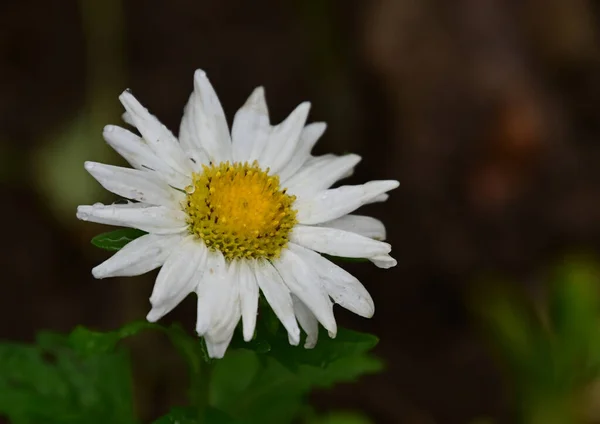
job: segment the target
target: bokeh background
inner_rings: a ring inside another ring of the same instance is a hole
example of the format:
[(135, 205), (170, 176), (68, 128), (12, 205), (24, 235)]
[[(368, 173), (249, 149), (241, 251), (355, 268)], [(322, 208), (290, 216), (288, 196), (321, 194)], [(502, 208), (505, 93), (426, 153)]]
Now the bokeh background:
[[(364, 159), (347, 183), (394, 178), (402, 182), (386, 204), (370, 205), (365, 212), (385, 220), (399, 265), (388, 272), (363, 263), (347, 265), (372, 292), (378, 310), (372, 320), (364, 320), (339, 309), (337, 313), (343, 326), (375, 333), (382, 339), (376, 351), (388, 363), (385, 373), (312, 396), (319, 410), (350, 409), (366, 412), (376, 423), (466, 423), (484, 417), (511, 417), (506, 381), (471, 311), (491, 276), (523, 289), (533, 297), (543, 289), (542, 272), (568, 252), (600, 249), (600, 2), (593, 0), (326, 0), (181, 0), (169, 2), (154, 0), (1, 0), (0, 5), (0, 185), (1, 253), (0, 339), (31, 341), (38, 329), (68, 331), (77, 324), (106, 330), (145, 316), (155, 274), (127, 279), (93, 280), (90, 269), (109, 255), (90, 246), (89, 239), (106, 228), (76, 221), (76, 205), (115, 200), (84, 172), (83, 160), (123, 163), (101, 139), (103, 125), (120, 123), (122, 110), (116, 96), (127, 87), (173, 131), (177, 131), (183, 107), (192, 89), (193, 70), (206, 69), (230, 119), (255, 86), (264, 84), (273, 123), (281, 121), (300, 101), (312, 101), (311, 121), (324, 120), (330, 125), (315, 152), (358, 152)], [(139, 411), (146, 420), (159, 415), (184, 397), (184, 372), (165, 340), (148, 335), (133, 341)], [(194, 301), (189, 299), (169, 317), (193, 327)]]

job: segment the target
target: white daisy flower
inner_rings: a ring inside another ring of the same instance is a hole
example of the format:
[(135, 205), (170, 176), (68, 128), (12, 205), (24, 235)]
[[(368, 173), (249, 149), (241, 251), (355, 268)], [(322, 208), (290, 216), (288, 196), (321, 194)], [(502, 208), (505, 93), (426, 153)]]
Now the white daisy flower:
[(185, 109), (178, 139), (126, 90), (119, 98), (126, 110), (125, 120), (137, 128), (141, 136), (116, 126), (105, 126), (104, 139), (130, 163), (133, 169), (86, 161), (85, 168), (107, 190), (136, 202), (127, 204), (78, 206), (77, 217), (82, 220), (143, 230), (148, 234), (134, 240), (92, 271), (96, 278), (139, 275), (162, 266), (150, 298), (152, 308), (146, 318), (152, 322), (159, 320), (193, 291), (198, 295), (196, 333), (204, 337), (210, 357), (223, 357), (240, 317), (246, 342), (254, 336), (260, 290), (286, 329), (291, 344), (297, 345), (300, 340), (299, 324), (307, 334), (305, 348), (313, 347), (318, 339), (318, 322), (335, 338), (337, 329), (333, 311), (333, 302), (361, 316), (371, 317), (375, 311), (372, 297), (357, 279), (321, 255), (370, 259), (377, 267), (388, 268), (397, 264), (389, 254), (392, 246), (385, 242), (385, 227), (378, 219), (350, 214), (362, 205), (387, 200), (387, 192), (400, 185), (397, 181), (372, 181), (362, 185), (330, 188), (337, 181), (351, 174), (360, 157), (355, 154), (312, 156), (310, 151), (327, 127), (324, 123), (305, 124), (311, 103), (302, 103), (280, 124), (271, 127), (263, 87), (257, 88), (235, 115), (230, 133), (221, 104), (205, 73), (199, 69), (195, 74), (194, 90)]

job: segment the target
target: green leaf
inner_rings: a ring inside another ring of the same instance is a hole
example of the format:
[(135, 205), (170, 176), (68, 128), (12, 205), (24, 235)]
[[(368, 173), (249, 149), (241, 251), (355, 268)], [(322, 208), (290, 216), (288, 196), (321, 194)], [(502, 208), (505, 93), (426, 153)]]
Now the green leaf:
[(0, 343), (0, 415), (6, 415), (12, 424), (59, 423), (109, 423), (124, 424), (135, 423), (130, 375), (130, 366), (128, 356), (124, 351), (83, 357), (71, 346), (67, 337), (50, 333), (43, 333), (38, 339), (38, 346), (13, 343)]
[(369, 424), (373, 422), (363, 415), (358, 413), (347, 411), (337, 411), (324, 415), (315, 415), (308, 417), (305, 421), (306, 424)]
[(148, 233), (141, 230), (132, 228), (124, 228), (109, 232), (100, 234), (92, 238), (91, 242), (94, 246), (111, 251), (118, 251), (130, 242)]
[(134, 335), (143, 330), (152, 328), (157, 329), (163, 329), (159, 325), (143, 321), (137, 321), (126, 324), (117, 330), (106, 332), (100, 332), (91, 330), (81, 326), (76, 327), (68, 337), (71, 346), (79, 352), (85, 355), (90, 355), (102, 353), (106, 353), (114, 351), (118, 342), (127, 337)]
[(188, 407), (187, 408), (181, 407), (177, 407), (172, 409), (168, 414), (154, 421), (153, 424), (202, 424), (198, 416), (198, 412), (194, 408)]
[(557, 271), (551, 296), (551, 314), (552, 322), (558, 341), (556, 351), (557, 361), (566, 384), (572, 383), (577, 384), (585, 383), (598, 376), (600, 369), (600, 333), (598, 329), (598, 318), (600, 318), (600, 298), (598, 294), (600, 280), (598, 268), (588, 261), (574, 258), (565, 262)]
[[(311, 349), (290, 345), (285, 331), (282, 326), (274, 334), (268, 322), (258, 320), (256, 337), (249, 343), (243, 343), (240, 333), (235, 335), (231, 347), (224, 359), (215, 362), (210, 389), (212, 406), (225, 411), (235, 418), (244, 419), (248, 422), (292, 422), (305, 408), (308, 394), (315, 387), (329, 387), (336, 383), (355, 380), (362, 375), (382, 370), (382, 362), (368, 353), (377, 343), (378, 339), (374, 336), (343, 329), (339, 329), (337, 337), (333, 340), (322, 334), (315, 348)], [(255, 348), (269, 346), (268, 350)]]
[[(496, 286), (488, 289), (483, 300), (479, 299), (475, 305), (482, 319), (482, 325), (495, 346), (515, 374), (529, 380), (534, 366), (540, 355), (548, 350), (547, 335), (544, 331), (538, 318), (534, 313), (531, 303), (526, 300), (521, 292), (515, 292), (502, 286)], [(542, 364), (547, 365), (547, 360), (542, 360)]]
[(203, 418), (198, 418), (198, 412), (195, 408), (189, 407), (178, 407), (172, 409), (168, 414), (156, 420), (153, 424), (233, 424), (236, 422), (225, 413), (214, 408), (209, 407), (205, 412)]
[(217, 362), (211, 374), (210, 391), (210, 403), (224, 410), (229, 410), (233, 408), (232, 401), (237, 398), (247, 390), (255, 378), (261, 367), (260, 361), (257, 354), (249, 350), (241, 349), (232, 350), (222, 359)]
[(190, 401), (204, 395), (197, 392), (199, 386), (203, 386), (203, 381), (197, 382), (197, 378), (204, 377), (200, 375), (204, 361), (207, 365), (212, 360), (208, 357), (203, 340), (196, 336), (189, 334), (177, 324), (166, 327), (145, 321), (133, 321), (116, 330), (108, 332), (98, 332), (79, 326), (69, 336), (69, 341), (74, 348), (83, 355), (92, 355), (114, 351), (121, 340), (127, 337), (132, 336), (144, 330), (151, 329), (163, 332), (182, 356), (188, 367), (191, 381)]

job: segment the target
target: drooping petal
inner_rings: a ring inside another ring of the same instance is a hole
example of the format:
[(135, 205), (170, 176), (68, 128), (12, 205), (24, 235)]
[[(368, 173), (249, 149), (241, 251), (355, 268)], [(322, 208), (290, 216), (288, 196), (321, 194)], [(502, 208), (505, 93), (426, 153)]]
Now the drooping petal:
[(371, 239), (351, 232), (330, 228), (298, 225), (292, 230), (290, 240), (294, 243), (319, 252), (335, 256), (353, 258), (368, 258), (389, 253), (392, 247), (387, 243)]
[(224, 256), (218, 251), (209, 251), (207, 257), (207, 261), (202, 274), (198, 279), (197, 283), (196, 292), (198, 296), (197, 305), (197, 314), (196, 331), (200, 336), (204, 336), (209, 330), (213, 322), (213, 315), (218, 312), (216, 306), (222, 296), (219, 290), (224, 290), (229, 291), (229, 285), (227, 265)]
[(168, 313), (184, 299), (189, 294), (194, 290), (197, 283), (197, 270), (206, 262), (207, 250), (206, 246), (193, 235), (189, 235), (177, 246), (173, 249), (171, 254), (166, 260), (157, 277), (150, 299), (152, 306), (151, 310), (147, 316), (148, 321), (153, 322), (158, 320)]
[(125, 198), (154, 205), (161, 205), (169, 207), (177, 206), (184, 199), (185, 195), (178, 191), (171, 188), (154, 174), (149, 171), (142, 171), (97, 163), (89, 161), (85, 163), (85, 169), (106, 189), (116, 194)]
[(183, 211), (170, 209), (163, 206), (151, 206), (143, 204), (111, 205), (96, 204), (79, 206), (77, 210), (77, 219), (110, 225), (137, 228), (150, 233), (159, 234), (171, 234), (183, 232), (187, 227), (186, 221), (186, 215)]
[(332, 186), (334, 183), (347, 176), (360, 161), (362, 157), (352, 154), (341, 156), (335, 156), (329, 160), (315, 162), (314, 165), (305, 167), (299, 172), (288, 180), (286, 184), (289, 193), (295, 195), (300, 199), (309, 197)]
[(317, 122), (306, 125), (302, 130), (297, 148), (287, 165), (279, 172), (280, 181), (284, 182), (296, 173), (310, 157), (310, 154), (314, 146), (325, 131), (327, 126), (325, 122)]
[(220, 359), (224, 357), (226, 351), (232, 339), (234, 331), (231, 331), (226, 339), (220, 341), (213, 338), (211, 335), (207, 334), (205, 336), (205, 341), (207, 349), (208, 354), (210, 358)]
[(267, 301), (275, 314), (283, 324), (287, 331), (290, 344), (297, 345), (300, 339), (300, 331), (294, 313), (293, 304), (289, 290), (276, 270), (271, 263), (265, 260), (258, 260), (250, 263), (255, 273), (257, 282)]
[(240, 317), (239, 287), (237, 279), (238, 270), (235, 264), (233, 268), (226, 263), (223, 255), (219, 252), (209, 252), (204, 274), (202, 279), (198, 284), (196, 290), (198, 297), (196, 330), (199, 336), (204, 336), (211, 357), (222, 357), (230, 341)]
[(270, 168), (270, 174), (277, 174), (290, 160), (298, 145), (298, 141), (302, 130), (306, 121), (310, 107), (310, 102), (305, 102), (297, 106), (295, 110), (280, 124), (271, 129), (267, 143), (258, 160), (262, 168)]
[(165, 235), (147, 234), (130, 242), (108, 259), (99, 265), (92, 269), (93, 276), (98, 279), (121, 276), (133, 276), (140, 275), (162, 266), (167, 258), (170, 254), (173, 247), (180, 243), (183, 238), (181, 234), (171, 235)]
[(185, 141), (185, 145), (192, 147), (197, 151), (204, 152), (208, 160), (214, 163), (218, 163), (232, 160), (231, 147), (231, 140), (227, 123), (223, 109), (216, 93), (204, 71), (197, 69), (194, 75), (194, 91), (188, 101), (181, 124), (180, 136)]
[(212, 306), (213, 314), (211, 324), (205, 335), (205, 340), (209, 356), (213, 358), (222, 358), (232, 338), (235, 329), (240, 317), (239, 286), (238, 282), (239, 272), (239, 267), (235, 260), (229, 264), (227, 276), (225, 283), (216, 293), (215, 302)]
[(304, 346), (307, 350), (315, 347), (318, 339), (318, 321), (314, 314), (310, 310), (297, 296), (293, 295), (292, 296), (295, 314), (300, 325), (307, 335)]
[(190, 175), (191, 171), (191, 162), (184, 153), (178, 141), (172, 133), (154, 116), (149, 113), (130, 92), (124, 91), (119, 97), (122, 103), (136, 127), (155, 154), (171, 166), (175, 170), (185, 175)]
[(220, 280), (224, 283), (220, 287), (216, 292), (215, 301), (213, 305), (213, 313), (211, 325), (207, 333), (215, 342), (221, 342), (228, 339), (233, 332), (240, 318), (239, 285), (239, 264), (235, 261), (231, 261), (227, 266), (227, 271), (224, 279)]
[(253, 337), (255, 329), (258, 311), (259, 289), (254, 272), (250, 267), (247, 262), (242, 260), (239, 264), (240, 268), (239, 273), (239, 292), (241, 312), (243, 327), (243, 336), (245, 341), (250, 341)]
[(295, 250), (298, 254), (304, 257), (305, 262), (309, 264), (319, 276), (320, 280), (328, 294), (336, 303), (348, 310), (360, 316), (368, 318), (372, 317), (374, 310), (374, 302), (368, 292), (358, 279), (343, 269), (319, 254), (309, 249), (302, 248), (301, 246), (290, 244), (291, 248)]
[(258, 87), (252, 93), (244, 105), (236, 113), (233, 121), (232, 130), (232, 156), (234, 161), (239, 162), (247, 162), (251, 163), (255, 160), (257, 160), (264, 149), (268, 139), (270, 131), (269, 115), (263, 87)]
[(337, 331), (337, 327), (333, 312), (333, 305), (324, 289), (320, 283), (319, 278), (315, 271), (310, 266), (310, 262), (305, 262), (302, 257), (296, 253), (297, 249), (293, 249), (293, 245), (290, 244), (289, 249), (283, 251), (279, 259), (273, 262), (274, 265), (292, 294), (296, 295), (312, 312), (318, 320), (328, 331), (331, 337), (335, 337)]
[(343, 186), (338, 188), (322, 191), (311, 197), (297, 200), (294, 207), (298, 210), (297, 220), (302, 224), (317, 224), (335, 219), (352, 212), (361, 206), (367, 203), (376, 197), (399, 186), (399, 182), (392, 180), (386, 181), (372, 181), (361, 185), (353, 186)]
[(316, 225), (319, 227), (323, 227), (332, 228), (355, 233), (373, 239), (382, 241), (386, 239), (386, 231), (383, 222), (375, 218), (367, 216), (355, 215), (345, 215), (339, 218)]

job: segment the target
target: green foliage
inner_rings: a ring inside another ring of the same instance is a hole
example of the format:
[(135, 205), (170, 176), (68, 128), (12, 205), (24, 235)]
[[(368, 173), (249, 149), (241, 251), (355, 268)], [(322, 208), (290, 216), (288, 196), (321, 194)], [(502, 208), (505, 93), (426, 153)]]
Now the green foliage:
[(153, 424), (234, 424), (237, 422), (223, 412), (211, 407), (209, 407), (203, 412), (201, 417), (199, 417), (199, 413), (197, 409), (192, 407), (178, 407), (172, 409), (168, 414), (156, 420)]
[(82, 355), (77, 345), (73, 345), (68, 337), (49, 333), (40, 333), (35, 346), (13, 343), (0, 343), (0, 416), (4, 415), (8, 417), (12, 424), (95, 423), (108, 423), (123, 424), (136, 422), (133, 407), (129, 361), (127, 353), (121, 350), (99, 353), (92, 355)]
[[(329, 387), (337, 382), (352, 381), (364, 374), (379, 371), (382, 366), (381, 362), (367, 353), (377, 342), (377, 337), (341, 329), (335, 341), (324, 336), (313, 350), (290, 346), (283, 328), (274, 326), (266, 319), (260, 321), (256, 337), (249, 343), (244, 343), (238, 333), (224, 360), (209, 360), (202, 340), (185, 332), (178, 324), (168, 327), (146, 322), (132, 322), (112, 332), (98, 332), (77, 326), (69, 335), (40, 333), (36, 345), (0, 343), (0, 416), (7, 415), (13, 424), (54, 423), (137, 423), (132, 404), (133, 400), (128, 353), (118, 343), (123, 339), (148, 329), (161, 331), (166, 335), (185, 360), (190, 374), (189, 406), (175, 408), (155, 422), (159, 424), (228, 423), (274, 423), (289, 422), (305, 415), (307, 395), (314, 387)], [(323, 417), (313, 418), (306, 422), (342, 422)]]
[[(214, 370), (210, 394), (211, 404), (239, 419), (245, 417), (253, 422), (289, 422), (294, 417), (301, 413), (305, 405), (306, 396), (311, 389), (319, 387), (331, 387), (334, 383), (355, 381), (359, 376), (380, 371), (382, 367), (381, 361), (366, 353), (377, 344), (378, 339), (374, 336), (341, 329), (335, 339), (330, 339), (325, 336), (321, 337), (316, 347), (312, 349), (290, 346), (284, 331), (270, 332), (262, 324), (255, 339), (251, 343), (243, 344), (238, 337), (236, 345), (241, 346), (230, 353), (222, 360), (217, 362)], [(234, 385), (225, 383), (235, 381)], [(258, 346), (260, 351), (253, 350)]]
[[(303, 418), (306, 422), (325, 423), (350, 422), (363, 423), (362, 418), (352, 415), (352, 421), (342, 421), (346, 415), (314, 416), (306, 405), (308, 393), (315, 388), (327, 388), (337, 383), (354, 381), (362, 375), (380, 371), (383, 363), (368, 353), (378, 342), (376, 336), (340, 329), (335, 340), (322, 335), (316, 347), (310, 350), (289, 345), (286, 332), (264, 300), (254, 339), (248, 343), (244, 342), (238, 330), (225, 359), (209, 360), (203, 340), (189, 334), (176, 324), (168, 327), (142, 321), (132, 322), (114, 331), (100, 332), (78, 327), (67, 335), (40, 333), (35, 344), (0, 343), (0, 416), (7, 416), (13, 424), (62, 423), (104, 423), (125, 424), (138, 422), (134, 412), (129, 355), (118, 343), (123, 339), (148, 329), (163, 332), (184, 359), (189, 371), (189, 406), (173, 408), (170, 413), (154, 422), (159, 424), (226, 423), (281, 423)], [(134, 229), (121, 229), (94, 237), (93, 245), (115, 252), (145, 232)]]
[(91, 242), (94, 246), (111, 251), (118, 251), (130, 242), (146, 234), (144, 231), (132, 228), (123, 228), (116, 230), (100, 234), (92, 238)]
[(324, 415), (318, 416), (312, 416), (306, 419), (306, 424), (369, 424), (372, 422), (363, 415), (351, 412), (341, 411), (343, 412), (335, 412)]
[(518, 406), (524, 423), (565, 424), (576, 422), (586, 407), (580, 396), (592, 383), (600, 378), (600, 276), (600, 272), (592, 262), (575, 258), (560, 265), (553, 273), (546, 302), (535, 304), (526, 301), (524, 296), (499, 291), (483, 303), (481, 310), (488, 332), (515, 380)]

